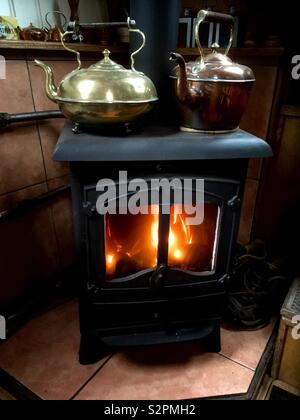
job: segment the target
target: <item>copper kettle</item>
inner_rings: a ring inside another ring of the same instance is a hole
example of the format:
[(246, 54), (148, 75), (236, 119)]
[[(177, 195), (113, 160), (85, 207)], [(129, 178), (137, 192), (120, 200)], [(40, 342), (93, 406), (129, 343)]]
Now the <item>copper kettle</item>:
[[(195, 37), (201, 56), (194, 62), (185, 63), (184, 59), (180, 54), (171, 53), (171, 60), (176, 61), (178, 65), (173, 71), (172, 75), (174, 91), (181, 121), (181, 130), (188, 131), (209, 132), (209, 133), (233, 131), (237, 129), (246, 108), (252, 86), (255, 80), (254, 74), (250, 68), (235, 63), (227, 56), (232, 45), (234, 18), (230, 15), (201, 10), (198, 14), (198, 19), (195, 29)], [(217, 22), (231, 25), (231, 33), (228, 46), (224, 54), (219, 53), (219, 44), (213, 44), (211, 53), (205, 56), (199, 38), (199, 27), (204, 22)]]
[[(65, 31), (64, 29), (67, 23), (67, 19), (65, 15), (62, 12), (58, 11), (49, 11), (45, 16), (45, 20), (48, 26), (47, 30), (46, 28), (47, 34), (47, 41), (50, 42), (60, 42), (61, 40), (61, 33)], [(52, 13), (52, 15), (57, 15), (62, 16), (63, 20), (63, 22), (60, 27), (58, 26), (52, 26), (50, 22), (49, 21), (49, 17)]]
[(28, 27), (22, 29), (18, 28), (20, 39), (28, 41), (46, 41), (47, 37), (47, 33), (44, 30), (34, 26), (33, 26), (32, 22)]

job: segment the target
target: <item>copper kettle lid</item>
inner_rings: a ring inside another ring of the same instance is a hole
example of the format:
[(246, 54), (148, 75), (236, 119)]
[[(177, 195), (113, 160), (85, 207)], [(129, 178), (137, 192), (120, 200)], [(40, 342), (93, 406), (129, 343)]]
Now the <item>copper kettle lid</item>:
[(248, 67), (234, 62), (225, 54), (218, 53), (219, 45), (217, 44), (213, 44), (211, 53), (203, 58), (201, 57), (196, 61), (187, 63), (186, 67), (187, 69), (187, 76), (188, 80), (200, 81), (223, 82), (255, 82), (255, 77), (253, 71)]

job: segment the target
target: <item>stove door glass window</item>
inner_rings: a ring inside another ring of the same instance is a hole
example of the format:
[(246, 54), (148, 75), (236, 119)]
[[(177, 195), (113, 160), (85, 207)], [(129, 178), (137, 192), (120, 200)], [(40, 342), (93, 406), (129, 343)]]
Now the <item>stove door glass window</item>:
[(105, 246), (106, 262), (106, 276), (107, 280), (126, 277), (137, 273), (143, 270), (150, 269), (157, 266), (158, 235), (159, 219), (159, 206), (150, 206), (147, 210), (147, 214), (106, 215), (105, 220), (105, 232), (106, 242)]
[[(129, 214), (105, 215), (105, 245), (106, 279), (109, 280), (127, 277), (145, 270), (149, 270), (157, 267), (159, 243), (159, 223), (165, 223), (166, 219), (160, 219), (158, 205), (148, 206), (144, 214), (133, 215)], [(192, 213), (192, 209), (178, 210), (178, 206), (172, 205), (169, 223), (168, 250), (168, 257), (165, 263), (171, 268), (200, 273), (213, 273), (216, 268), (216, 256), (218, 244), (220, 217), (220, 207), (215, 203), (205, 203), (203, 223), (196, 225), (188, 224)]]
[(216, 254), (218, 239), (220, 209), (218, 205), (214, 203), (206, 203), (204, 209), (204, 219), (202, 223), (198, 225), (192, 225), (188, 223), (192, 209), (186, 208), (186, 212), (180, 210), (180, 215), (175, 206), (172, 206), (170, 218), (169, 238), (168, 259), (168, 265), (173, 268), (195, 272), (211, 272), (215, 271)]

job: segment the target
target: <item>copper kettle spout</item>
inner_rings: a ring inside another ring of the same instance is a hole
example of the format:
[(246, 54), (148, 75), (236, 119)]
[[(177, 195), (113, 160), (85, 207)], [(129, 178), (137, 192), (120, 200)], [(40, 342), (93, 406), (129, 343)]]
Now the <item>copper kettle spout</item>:
[(180, 54), (172, 52), (170, 55), (170, 61), (174, 61), (178, 64), (180, 72), (179, 71), (179, 76), (177, 80), (177, 84), (176, 89), (177, 96), (180, 101), (185, 102), (191, 100), (191, 96), (188, 84), (186, 64), (184, 59)]

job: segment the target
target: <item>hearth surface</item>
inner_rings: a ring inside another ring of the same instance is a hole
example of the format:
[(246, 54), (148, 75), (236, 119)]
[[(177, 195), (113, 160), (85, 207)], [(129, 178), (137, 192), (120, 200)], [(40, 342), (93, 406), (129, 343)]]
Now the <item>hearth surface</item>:
[(31, 321), (16, 334), (0, 346), (0, 387), (8, 389), (12, 394), (12, 387), (24, 399), (40, 398), (46, 400), (68, 400), (72, 399), (83, 400), (178, 400), (225, 397), (232, 399), (250, 399), (257, 383), (260, 379), (270, 351), (272, 333), (274, 330), (275, 320), (262, 330), (250, 332), (239, 331), (222, 326), (222, 351), (218, 354), (206, 353), (199, 343), (184, 343), (169, 345), (121, 350), (103, 359), (97, 364), (90, 366), (80, 366), (78, 362), (78, 353), (79, 333), (76, 301), (71, 301), (46, 312)]

